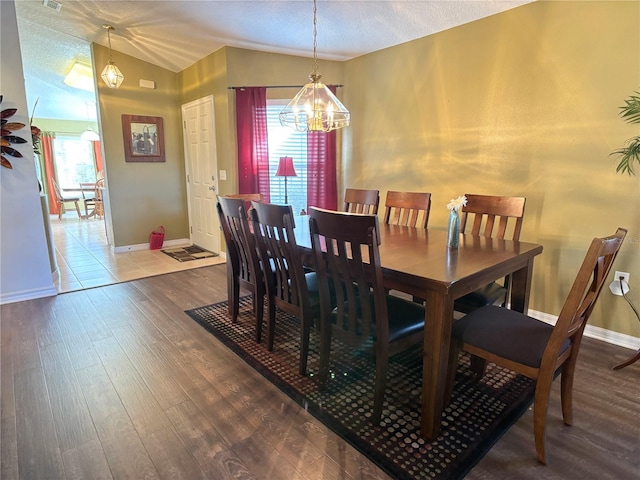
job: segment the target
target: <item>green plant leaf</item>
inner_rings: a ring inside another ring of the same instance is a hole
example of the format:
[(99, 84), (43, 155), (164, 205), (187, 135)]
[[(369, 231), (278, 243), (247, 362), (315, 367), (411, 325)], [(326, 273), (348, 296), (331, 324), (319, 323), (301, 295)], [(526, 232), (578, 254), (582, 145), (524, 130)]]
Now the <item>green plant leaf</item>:
[(629, 175), (635, 175), (634, 166), (634, 162), (640, 163), (640, 137), (633, 137), (625, 142), (626, 146), (611, 153), (610, 155), (621, 155), (619, 163), (616, 169), (616, 173), (626, 173)]
[[(640, 124), (640, 96), (632, 95), (625, 100), (625, 106), (620, 107), (621, 111), (620, 115), (627, 123), (634, 124)], [(640, 95), (640, 92), (634, 92), (636, 93)]]

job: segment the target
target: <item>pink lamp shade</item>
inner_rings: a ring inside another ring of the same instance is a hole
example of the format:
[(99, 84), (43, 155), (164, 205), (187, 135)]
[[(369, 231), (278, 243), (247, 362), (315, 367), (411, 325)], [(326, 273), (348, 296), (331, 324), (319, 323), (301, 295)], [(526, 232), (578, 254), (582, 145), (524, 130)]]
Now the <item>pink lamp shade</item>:
[(284, 156), (286, 157), (280, 157), (279, 165), (275, 176), (284, 177), (293, 177), (297, 176), (293, 163), (293, 158)]

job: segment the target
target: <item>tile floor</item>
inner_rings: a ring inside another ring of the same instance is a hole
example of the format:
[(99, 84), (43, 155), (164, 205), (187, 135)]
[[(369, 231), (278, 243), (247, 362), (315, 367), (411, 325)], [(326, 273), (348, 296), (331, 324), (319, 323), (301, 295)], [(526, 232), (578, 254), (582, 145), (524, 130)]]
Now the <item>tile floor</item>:
[(206, 258), (181, 263), (158, 250), (143, 250), (120, 253), (114, 253), (107, 243), (104, 223), (103, 219), (93, 218), (86, 220), (79, 220), (75, 211), (66, 213), (60, 221), (57, 215), (51, 215), (51, 224), (56, 253), (59, 275), (55, 282), (56, 290), (60, 293), (117, 283), (177, 271), (224, 263), (224, 259), (220, 257)]

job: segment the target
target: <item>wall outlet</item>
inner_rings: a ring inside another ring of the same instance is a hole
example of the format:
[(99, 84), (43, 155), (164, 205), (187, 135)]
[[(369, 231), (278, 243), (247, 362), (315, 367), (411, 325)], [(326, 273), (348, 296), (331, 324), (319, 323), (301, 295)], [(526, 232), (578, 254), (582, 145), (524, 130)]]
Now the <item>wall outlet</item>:
[(620, 278), (623, 277), (622, 279), (628, 286), (629, 284), (630, 273), (626, 272), (616, 271), (614, 275), (614, 281), (618, 282)]

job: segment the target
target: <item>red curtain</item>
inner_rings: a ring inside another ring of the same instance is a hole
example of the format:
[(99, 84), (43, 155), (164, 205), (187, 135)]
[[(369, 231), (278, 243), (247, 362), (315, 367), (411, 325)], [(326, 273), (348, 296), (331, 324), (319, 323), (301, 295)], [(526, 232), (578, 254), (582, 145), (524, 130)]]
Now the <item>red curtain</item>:
[(96, 172), (97, 175), (99, 172), (103, 172), (104, 168), (102, 156), (101, 151), (101, 145), (100, 141), (91, 141), (95, 160)]
[[(307, 168), (307, 207), (313, 206), (333, 210), (337, 210), (336, 131), (326, 133), (324, 132), (308, 132), (307, 137), (307, 157), (308, 161)], [(336, 86), (329, 86), (330, 90), (335, 94)]]
[(56, 177), (55, 172), (53, 153), (53, 140), (56, 136), (50, 132), (42, 132), (41, 137), (41, 145), (44, 162), (45, 172), (45, 176), (47, 184), (47, 192), (50, 214), (58, 214), (59, 212), (57, 200), (54, 189), (52, 179)]
[(262, 193), (266, 203), (270, 202), (269, 158), (268, 146), (266, 96), (266, 87), (248, 87), (236, 90), (237, 141), (238, 150), (239, 193)]

